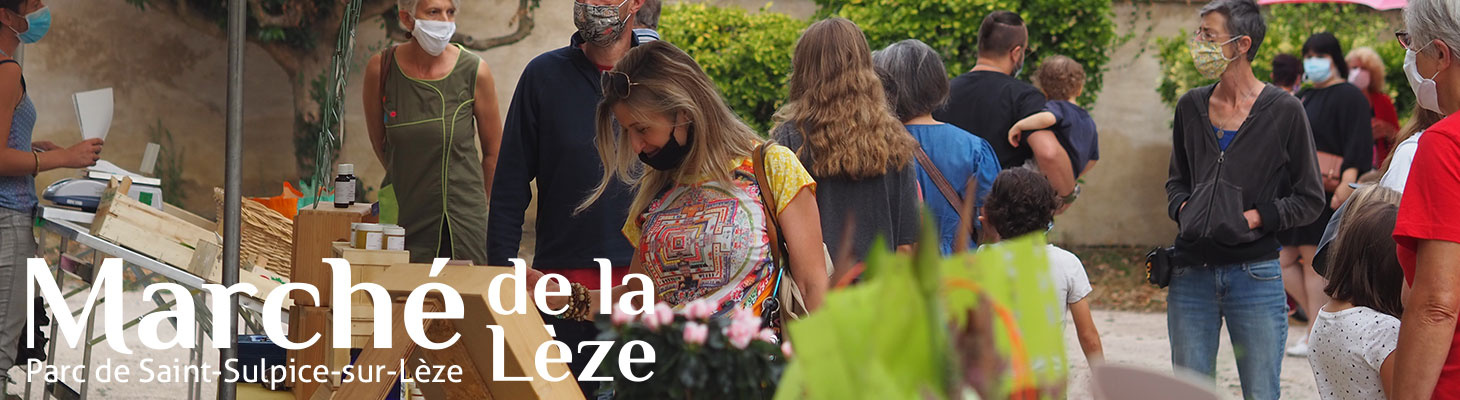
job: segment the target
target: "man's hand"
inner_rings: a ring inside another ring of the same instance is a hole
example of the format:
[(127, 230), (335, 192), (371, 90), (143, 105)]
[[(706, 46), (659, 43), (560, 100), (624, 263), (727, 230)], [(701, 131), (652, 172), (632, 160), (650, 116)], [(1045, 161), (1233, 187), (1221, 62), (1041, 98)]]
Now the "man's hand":
[[(536, 299), (535, 290), (539, 281), (546, 275), (542, 272), (530, 267), (527, 271), (527, 280), (526, 284), (528, 292), (528, 299)], [(561, 309), (567, 305), (571, 296), (547, 296), (547, 308), (555, 310)], [(557, 292), (561, 290), (556, 280), (549, 280), (544, 290), (551, 292)]]
[(1262, 227), (1262, 223), (1260, 215), (1255, 209), (1245, 211), (1243, 215), (1247, 221), (1250, 230), (1254, 230)]

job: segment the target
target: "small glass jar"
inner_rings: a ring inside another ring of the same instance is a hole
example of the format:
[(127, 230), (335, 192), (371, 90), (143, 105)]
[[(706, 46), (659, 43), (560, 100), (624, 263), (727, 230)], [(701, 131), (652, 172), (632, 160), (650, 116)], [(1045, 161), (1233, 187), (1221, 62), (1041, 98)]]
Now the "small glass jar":
[(361, 224), (357, 231), (356, 240), (356, 248), (366, 250), (378, 250), (382, 249), (383, 241), (383, 226), (378, 224)]
[(337, 177), (334, 182), (335, 184), (335, 191), (334, 204), (335, 208), (347, 208), (355, 203), (356, 198), (355, 193), (357, 179), (353, 174), (354, 169), (352, 164), (339, 164), (337, 167)]
[(358, 248), (357, 245), (358, 241), (357, 238), (359, 227), (364, 223), (351, 223), (349, 238), (349, 248)]
[(385, 249), (395, 251), (405, 251), (405, 229), (402, 227), (394, 225), (390, 225), (385, 227), (383, 231), (385, 239)]

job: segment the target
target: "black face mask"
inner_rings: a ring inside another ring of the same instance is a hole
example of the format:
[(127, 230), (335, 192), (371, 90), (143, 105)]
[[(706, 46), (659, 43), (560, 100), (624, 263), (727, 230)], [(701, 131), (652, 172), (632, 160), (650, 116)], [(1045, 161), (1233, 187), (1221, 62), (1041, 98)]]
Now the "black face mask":
[(675, 169), (679, 167), (687, 156), (692, 146), (694, 137), (693, 130), (686, 126), (686, 143), (680, 144), (675, 138), (672, 131), (668, 141), (658, 151), (651, 155), (640, 152), (639, 159), (647, 165), (659, 171), (667, 171)]

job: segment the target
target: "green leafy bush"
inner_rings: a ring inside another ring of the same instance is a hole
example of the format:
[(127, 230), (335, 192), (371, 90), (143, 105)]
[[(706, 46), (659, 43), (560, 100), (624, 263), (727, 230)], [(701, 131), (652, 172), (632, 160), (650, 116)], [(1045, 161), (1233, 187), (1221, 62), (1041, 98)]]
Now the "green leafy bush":
[(791, 69), (791, 57), (795, 42), (808, 23), (783, 14), (763, 10), (753, 13), (737, 7), (716, 7), (703, 4), (678, 3), (664, 6), (660, 28), (661, 37), (681, 48), (694, 58), (714, 81), (731, 108), (744, 120), (760, 132), (766, 132), (770, 126), (773, 115), (787, 96), (786, 86)]
[[(1284, 53), (1298, 56), (1304, 41), (1315, 32), (1331, 32), (1340, 39), (1346, 52), (1359, 47), (1372, 47), (1383, 58), (1386, 68), (1386, 92), (1395, 102), (1401, 118), (1407, 117), (1414, 106), (1414, 99), (1401, 69), (1405, 51), (1393, 39), (1394, 26), (1383, 14), (1365, 6), (1332, 4), (1281, 4), (1267, 7), (1266, 14), (1268, 33), (1253, 64), (1253, 70), (1259, 79), (1269, 79), (1271, 72), (1271, 61), (1277, 54)], [(1180, 96), (1192, 88), (1211, 84), (1215, 81), (1204, 79), (1195, 69), (1188, 46), (1189, 32), (1184, 30), (1178, 36), (1157, 38), (1158, 54), (1162, 67), (1161, 83), (1157, 89), (1166, 105), (1173, 106)], [(1193, 29), (1199, 23), (1194, 16), (1192, 22)]]
[(1093, 104), (1102, 86), (1102, 73), (1121, 37), (1117, 34), (1110, 0), (945, 0), (910, 2), (899, 0), (815, 0), (821, 7), (820, 16), (838, 15), (854, 21), (864, 30), (874, 50), (900, 40), (911, 38), (922, 40), (941, 53), (951, 76), (969, 71), (976, 64), (978, 30), (985, 15), (997, 10), (1017, 11), (1025, 19), (1030, 35), (1030, 48), (1022, 78), (1028, 79), (1043, 57), (1055, 55), (1065, 55), (1081, 63), (1087, 72), (1086, 89), (1080, 100), (1082, 104)]
[[(1088, 79), (1081, 103), (1092, 105), (1102, 85), (1102, 74), (1112, 52), (1122, 39), (1117, 33), (1110, 0), (934, 0), (911, 2), (896, 0), (815, 0), (820, 7), (817, 18), (836, 15), (853, 20), (864, 30), (873, 50), (902, 39), (917, 38), (941, 52), (951, 77), (970, 70), (976, 63), (978, 29), (984, 15), (999, 9), (1020, 11), (1028, 23), (1031, 39), (1030, 51), (1023, 77), (1027, 79), (1043, 57), (1060, 54), (1073, 58), (1085, 67)], [(754, 128), (763, 132), (769, 128), (775, 111), (785, 100), (794, 44), (809, 22), (762, 9), (753, 13), (737, 7), (719, 7), (698, 3), (677, 3), (665, 6), (660, 26), (662, 38), (683, 49), (696, 59), (714, 81), (733, 109)]]

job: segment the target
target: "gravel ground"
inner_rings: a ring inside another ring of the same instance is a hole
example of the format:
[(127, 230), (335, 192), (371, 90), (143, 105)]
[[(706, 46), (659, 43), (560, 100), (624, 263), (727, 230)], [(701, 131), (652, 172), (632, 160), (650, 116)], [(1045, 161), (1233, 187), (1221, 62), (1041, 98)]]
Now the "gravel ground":
[[(92, 399), (122, 400), (158, 399), (162, 398), (183, 399), (188, 398), (189, 385), (174, 375), (165, 377), (161, 374), (176, 372), (175, 367), (189, 365), (189, 350), (184, 348), (165, 350), (153, 350), (142, 345), (138, 338), (138, 326), (126, 330), (125, 343), (133, 354), (129, 355), (120, 354), (103, 341), (92, 348), (93, 375), (107, 359), (113, 367), (126, 366), (129, 370), (128, 383), (112, 382), (102, 383), (94, 375), (87, 389)], [(123, 322), (131, 321), (155, 307), (151, 300), (143, 298), (140, 291), (123, 292), (124, 315)], [(59, 366), (72, 367), (82, 364), (83, 352), (79, 340), (75, 349), (63, 341), (58, 343), (55, 364)], [(21, 383), (9, 385), (6, 389), (9, 395), (22, 396), (25, 390), (25, 371), (21, 365), (9, 370), (12, 379)], [(211, 341), (204, 341), (203, 350), (206, 362), (216, 371), (219, 366), (218, 350), (211, 348)], [(175, 337), (175, 331), (169, 323), (161, 323), (157, 333), (159, 338), (165, 341)], [(210, 377), (211, 382), (202, 385), (201, 392), (204, 398), (214, 398), (218, 379)], [(27, 399), (42, 399), (41, 393), (44, 382), (40, 375), (33, 375), (33, 395)], [(86, 298), (84, 293), (67, 300), (73, 310), (78, 310)], [(95, 334), (100, 336), (104, 331), (102, 323), (105, 312), (98, 315)], [(69, 378), (63, 378), (73, 389), (81, 391), (81, 383)], [(151, 371), (154, 382), (142, 383), (149, 375), (147, 371)], [(68, 283), (65, 292), (77, 287)], [(147, 362), (147, 370), (143, 370), (143, 361)], [(98, 312), (103, 307), (99, 306), (92, 312)]]
[[(1170, 351), (1165, 313), (1149, 313), (1094, 310), (1093, 316), (1100, 333), (1105, 357), (1108, 362), (1147, 368), (1159, 371), (1171, 371)], [(1283, 399), (1318, 399), (1312, 370), (1306, 358), (1285, 357), (1283, 364), (1281, 379), (1281, 394)], [(1066, 346), (1072, 368), (1070, 399), (1088, 399), (1092, 397), (1090, 391), (1090, 373), (1087, 362), (1079, 346), (1072, 323), (1067, 323)], [(1224, 328), (1217, 360), (1216, 390), (1224, 398), (1241, 399), (1241, 389), (1231, 344)], [(1288, 344), (1294, 343), (1302, 337), (1302, 327), (1294, 326), (1289, 329)]]

